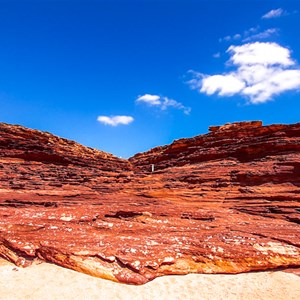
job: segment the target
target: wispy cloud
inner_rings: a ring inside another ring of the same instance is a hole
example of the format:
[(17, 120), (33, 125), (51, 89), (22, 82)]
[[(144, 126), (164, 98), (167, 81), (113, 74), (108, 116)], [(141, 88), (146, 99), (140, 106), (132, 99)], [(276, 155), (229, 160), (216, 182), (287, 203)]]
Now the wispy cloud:
[(219, 39), (219, 42), (225, 41), (228, 42), (241, 39), (242, 35), (241, 37), (241, 34), (235, 34), (233, 35), (228, 35), (224, 37)]
[(136, 99), (136, 103), (144, 103), (150, 106), (154, 106), (158, 107), (162, 110), (166, 110), (170, 107), (181, 110), (187, 115), (191, 113), (191, 108), (185, 106), (181, 103), (175, 100), (170, 98), (157, 95), (147, 94), (140, 96)]
[(120, 125), (127, 125), (133, 122), (134, 120), (134, 118), (130, 116), (120, 116), (116, 115), (118, 116), (99, 116), (96, 120), (105, 125), (114, 126), (114, 127)]
[(232, 42), (236, 41), (241, 40), (244, 42), (255, 41), (257, 41), (270, 38), (276, 35), (278, 35), (279, 30), (276, 28), (271, 28), (261, 31), (259, 26), (255, 26), (257, 27), (252, 27), (249, 29), (240, 34), (236, 34), (231, 36), (230, 35), (226, 36), (223, 38), (219, 39), (219, 42), (224, 42), (222, 41), (228, 42)]
[(278, 35), (278, 31), (280, 31), (276, 28), (270, 28), (260, 32), (259, 32), (255, 34), (249, 35), (243, 39), (243, 42), (247, 42), (256, 40), (260, 40), (270, 38), (274, 36), (274, 35)]
[(277, 8), (279, 9), (275, 9), (271, 10), (262, 16), (262, 19), (268, 19), (277, 18), (282, 16), (286, 14), (286, 12), (281, 8)]
[(192, 88), (197, 89), (202, 93), (209, 95), (216, 94), (220, 96), (230, 96), (239, 95), (245, 97), (251, 103), (262, 103), (270, 100), (275, 96), (287, 91), (296, 90), (300, 90), (300, 70), (290, 56), (290, 50), (275, 43), (266, 43), (257, 42), (245, 44), (240, 46), (230, 46), (227, 51), (230, 55), (229, 64), (236, 68), (234, 71), (226, 73), (214, 75), (208, 75), (197, 72), (193, 72), (193, 78), (189, 83)]
[(213, 55), (214, 58), (220, 58), (221, 57), (221, 53), (219, 52), (215, 53)]

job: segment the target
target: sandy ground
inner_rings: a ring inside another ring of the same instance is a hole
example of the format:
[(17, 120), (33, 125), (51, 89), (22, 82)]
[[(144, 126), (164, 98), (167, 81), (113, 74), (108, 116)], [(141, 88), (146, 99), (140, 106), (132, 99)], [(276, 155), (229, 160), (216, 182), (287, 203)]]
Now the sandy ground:
[(23, 269), (3, 261), (0, 261), (0, 299), (40, 299), (130, 299), (205, 299), (273, 299), (300, 299), (300, 277), (296, 275), (278, 271), (274, 272), (263, 272), (234, 275), (203, 275), (167, 276), (159, 278), (143, 286), (130, 286), (96, 278), (47, 263), (36, 265)]

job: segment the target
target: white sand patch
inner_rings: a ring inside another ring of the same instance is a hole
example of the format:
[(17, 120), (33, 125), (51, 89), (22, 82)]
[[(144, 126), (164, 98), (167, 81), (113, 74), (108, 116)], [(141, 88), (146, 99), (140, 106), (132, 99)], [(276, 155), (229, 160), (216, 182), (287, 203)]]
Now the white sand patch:
[(299, 255), (299, 251), (297, 247), (291, 245), (283, 244), (275, 242), (269, 242), (263, 245), (261, 244), (254, 244), (253, 247), (258, 250), (267, 255), (268, 253), (268, 251), (270, 251), (274, 253), (285, 255), (290, 255), (292, 256)]
[(295, 275), (282, 272), (269, 272), (251, 273), (235, 275), (197, 275), (193, 274), (184, 276), (167, 276), (159, 278), (143, 286), (135, 286), (120, 284), (105, 280), (96, 278), (50, 264), (45, 263), (33, 266), (23, 269), (7, 263), (0, 263), (0, 299), (28, 299), (32, 300), (55, 299), (96, 299), (117, 300), (128, 299), (132, 300), (137, 299), (141, 300), (164, 299), (172, 300), (173, 299), (186, 299), (190, 300), (197, 299), (211, 299), (215, 300), (222, 299), (228, 299), (232, 300), (237, 299), (273, 299), (296, 300), (300, 299), (300, 277)]
[(61, 217), (60, 216), (60, 220), (66, 221), (70, 221), (74, 219), (75, 218), (71, 215), (67, 215), (63, 213)]

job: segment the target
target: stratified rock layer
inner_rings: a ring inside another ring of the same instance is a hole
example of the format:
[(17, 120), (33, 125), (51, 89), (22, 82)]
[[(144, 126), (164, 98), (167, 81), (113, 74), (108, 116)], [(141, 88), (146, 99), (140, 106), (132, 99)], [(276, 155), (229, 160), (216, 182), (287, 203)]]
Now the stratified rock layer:
[(165, 274), (210, 273), (236, 273), (285, 267), (300, 267), (300, 124), (262, 126), (261, 122), (255, 121), (213, 126), (208, 134), (188, 139), (178, 140), (167, 146), (155, 148), (147, 152), (138, 154), (127, 161), (52, 135), (18, 126), (0, 124), (0, 255), (18, 265), (27, 266), (38, 258), (95, 276), (126, 283), (142, 284)]

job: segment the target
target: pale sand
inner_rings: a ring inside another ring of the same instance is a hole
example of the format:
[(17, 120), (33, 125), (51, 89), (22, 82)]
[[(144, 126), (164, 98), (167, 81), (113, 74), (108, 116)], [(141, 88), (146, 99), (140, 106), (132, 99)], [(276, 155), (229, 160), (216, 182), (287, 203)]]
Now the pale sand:
[(211, 299), (252, 299), (282, 299), (286, 300), (291, 299), (300, 299), (300, 277), (293, 274), (281, 272), (263, 272), (234, 275), (202, 275), (170, 276), (161, 277), (143, 286), (133, 286), (120, 284), (105, 280), (96, 278), (47, 263), (36, 265), (23, 269), (2, 261), (0, 264), (0, 299), (5, 299), (9, 300), (16, 299), (91, 299), (169, 299)]

